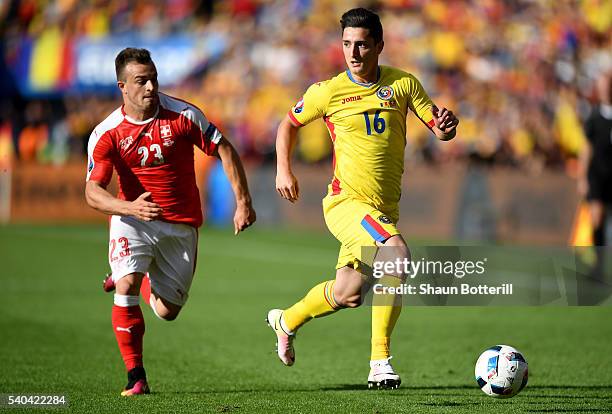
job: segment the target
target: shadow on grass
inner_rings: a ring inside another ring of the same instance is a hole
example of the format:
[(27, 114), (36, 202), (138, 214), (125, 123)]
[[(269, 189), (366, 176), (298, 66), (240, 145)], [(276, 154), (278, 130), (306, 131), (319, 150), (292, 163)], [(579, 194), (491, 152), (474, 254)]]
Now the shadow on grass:
[[(474, 389), (475, 385), (474, 386), (462, 385), (457, 386), (402, 386), (397, 390), (392, 391), (421, 390), (465, 390)], [(337, 385), (325, 387), (320, 388), (319, 390), (324, 391), (343, 391), (364, 390), (368, 390), (367, 385), (363, 384), (340, 384), (342, 385)]]
[[(341, 384), (316, 388), (272, 388), (264, 389), (258, 388), (192, 391), (171, 391), (166, 394), (215, 394), (238, 393), (275, 393), (298, 392), (309, 393), (307, 392), (336, 391), (358, 391), (385, 392), (390, 396), (405, 396), (405, 392), (416, 391), (432, 391), (427, 395), (448, 396), (458, 395), (465, 396), (465, 394), (446, 393), (440, 391), (472, 391), (478, 389), (476, 385), (421, 386), (403, 386), (396, 390), (368, 390), (367, 385), (360, 383), (358, 384)], [(569, 385), (534, 385), (527, 387), (528, 393), (527, 398), (539, 398), (593, 399), (612, 399), (612, 394), (595, 396), (568, 395), (560, 394), (533, 394), (529, 391), (538, 390), (571, 390), (596, 391), (608, 393), (612, 390), (612, 385), (605, 385), (597, 386), (591, 385), (587, 386)]]
[(610, 412), (610, 408), (580, 408), (570, 409), (572, 408), (564, 409), (555, 408), (553, 409), (534, 409), (526, 410), (526, 412), (539, 413), (565, 413), (592, 412)]
[(612, 390), (612, 385), (554, 385), (535, 385), (531, 386), (527, 385), (531, 389), (573, 389), (596, 390)]
[[(576, 390), (607, 391), (612, 391), (612, 385), (588, 385), (584, 386), (576, 385), (528, 385), (526, 389), (531, 390), (565, 390)], [(457, 385), (435, 386), (416, 386), (406, 385), (401, 386), (399, 390), (468, 390), (477, 389), (477, 384), (471, 385)], [(361, 384), (343, 384), (321, 388), (319, 389), (325, 391), (356, 390), (367, 389), (367, 385)]]
[(529, 393), (527, 398), (534, 399), (574, 399), (578, 400), (587, 398), (589, 399), (612, 400), (612, 395), (576, 395), (554, 394), (533, 394)]

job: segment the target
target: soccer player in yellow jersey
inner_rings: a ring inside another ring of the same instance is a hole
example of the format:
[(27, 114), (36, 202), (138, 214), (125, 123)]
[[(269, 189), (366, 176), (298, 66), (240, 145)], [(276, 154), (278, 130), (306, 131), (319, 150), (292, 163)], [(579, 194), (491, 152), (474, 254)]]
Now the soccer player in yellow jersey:
[[(284, 364), (292, 365), (295, 360), (293, 341), (296, 331), (310, 319), (331, 314), (343, 308), (353, 308), (362, 304), (364, 288), (368, 283), (367, 269), (372, 266), (371, 260), (362, 256), (362, 246), (392, 246), (396, 257), (409, 259), (409, 250), (396, 225), (399, 217), (398, 204), (400, 200), (406, 138), (406, 117), (409, 109), (441, 140), (450, 140), (455, 136), (458, 120), (450, 110), (436, 108), (414, 75), (395, 68), (378, 65), (378, 58), (383, 49), (383, 30), (378, 16), (369, 10), (358, 8), (347, 11), (341, 18), (343, 52), (348, 69), (329, 80), (313, 84), (280, 124), (277, 135), (277, 168), (276, 187), (281, 197), (295, 203), (299, 196), (298, 182), (291, 170), (291, 154), (295, 145), (297, 129), (315, 119), (324, 118), (334, 146), (334, 174), (323, 202), (324, 217), (328, 228), (341, 243), (335, 279), (320, 283), (309, 291), (304, 298), (285, 310), (273, 309), (268, 313), (267, 320), (277, 336), (277, 354)], [(369, 388), (397, 388), (401, 382), (390, 363), (390, 337), (401, 310), (401, 300), (392, 301), (372, 308), (372, 328), (370, 368), (368, 382)], [(391, 275), (398, 285), (403, 275)]]

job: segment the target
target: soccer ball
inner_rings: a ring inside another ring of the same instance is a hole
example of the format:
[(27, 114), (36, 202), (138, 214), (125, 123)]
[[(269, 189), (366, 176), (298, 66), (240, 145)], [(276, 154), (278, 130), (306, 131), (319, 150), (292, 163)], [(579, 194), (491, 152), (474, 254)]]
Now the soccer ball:
[(479, 386), (484, 393), (490, 396), (498, 398), (509, 398), (519, 393), (526, 386), (528, 379), (528, 364), (522, 353), (510, 346), (506, 345), (496, 345), (484, 351), (477, 360), (475, 368), (475, 374), (476, 380)]

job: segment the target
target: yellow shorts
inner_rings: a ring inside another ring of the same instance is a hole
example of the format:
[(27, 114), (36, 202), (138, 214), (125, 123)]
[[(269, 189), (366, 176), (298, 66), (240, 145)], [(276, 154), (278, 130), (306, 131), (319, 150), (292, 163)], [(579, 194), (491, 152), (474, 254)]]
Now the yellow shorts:
[(397, 217), (390, 217), (377, 209), (369, 203), (345, 196), (337, 195), (328, 195), (323, 200), (323, 208), (326, 225), (332, 234), (341, 242), (341, 245), (336, 270), (348, 265), (358, 270), (360, 262), (372, 265), (373, 257), (362, 257), (362, 247), (376, 246), (376, 242), (383, 242), (392, 236), (400, 234), (396, 226)]

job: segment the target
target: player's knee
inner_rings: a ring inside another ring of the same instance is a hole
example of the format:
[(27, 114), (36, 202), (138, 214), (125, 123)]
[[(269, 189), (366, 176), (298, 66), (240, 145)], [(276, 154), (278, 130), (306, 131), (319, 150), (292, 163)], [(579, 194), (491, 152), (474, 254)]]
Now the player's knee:
[(361, 297), (361, 295), (355, 295), (348, 298), (344, 306), (348, 308), (356, 308), (362, 305), (363, 301)]
[(166, 315), (162, 318), (166, 321), (174, 321), (178, 316), (179, 315), (175, 313), (173, 314), (171, 313)]
[(393, 251), (397, 256), (410, 258), (410, 252), (408, 247), (401, 235), (395, 235), (386, 240), (382, 245), (383, 246), (388, 248), (392, 248)]
[(180, 311), (173, 311), (165, 308), (162, 310), (158, 309), (157, 311), (157, 315), (162, 319), (166, 321), (173, 321), (173, 320), (177, 319), (178, 315), (179, 315)]
[[(387, 262), (392, 263), (408, 263), (411, 259), (411, 254), (410, 250), (403, 239), (399, 234), (388, 239), (381, 246), (376, 257), (376, 262), (385, 263)], [(405, 266), (395, 267), (394, 265), (393, 270), (386, 270), (385, 273), (391, 276), (395, 276), (405, 281), (406, 275), (404, 272)]]
[(178, 316), (180, 312), (181, 308), (170, 308), (163, 305), (164, 304), (160, 305), (159, 301), (155, 309), (155, 314), (161, 319), (167, 321), (171, 321), (175, 320)]
[(135, 273), (131, 275), (128, 275), (121, 278), (115, 282), (115, 288), (117, 294), (126, 295), (131, 295), (135, 296), (139, 295), (140, 288), (142, 276), (138, 277)]
[(409, 248), (405, 245), (399, 245), (395, 246), (392, 246), (392, 251), (394, 259), (398, 259), (403, 262), (405, 260), (410, 261), (411, 259), (411, 254)]

